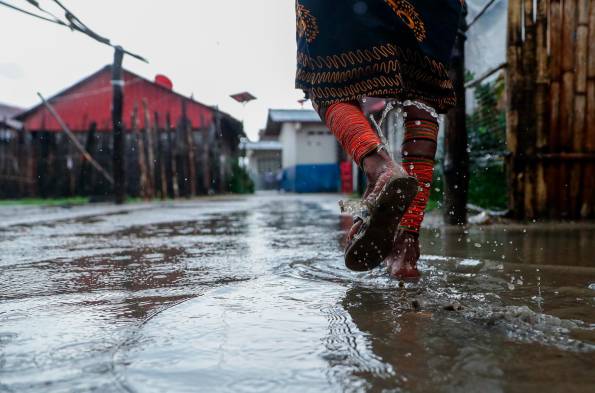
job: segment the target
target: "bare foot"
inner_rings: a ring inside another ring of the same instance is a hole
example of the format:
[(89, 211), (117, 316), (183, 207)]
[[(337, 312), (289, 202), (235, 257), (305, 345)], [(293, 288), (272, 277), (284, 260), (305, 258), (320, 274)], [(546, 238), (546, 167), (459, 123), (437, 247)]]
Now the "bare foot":
[(419, 235), (408, 232), (402, 230), (398, 230), (395, 237), (393, 249), (389, 255), (385, 260), (387, 264), (388, 271), (391, 276), (398, 279), (416, 279), (421, 277), (416, 265), (420, 257)]

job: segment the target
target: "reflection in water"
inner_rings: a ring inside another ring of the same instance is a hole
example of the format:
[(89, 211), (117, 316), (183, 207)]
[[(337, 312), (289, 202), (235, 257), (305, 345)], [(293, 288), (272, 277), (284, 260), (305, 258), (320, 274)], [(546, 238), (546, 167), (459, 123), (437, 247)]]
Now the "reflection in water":
[(515, 263), (544, 265), (580, 266), (594, 268), (593, 247), (595, 243), (595, 225), (591, 224), (577, 223), (579, 224), (540, 224), (522, 225), (518, 224), (507, 226), (503, 225), (483, 226), (467, 228), (448, 228), (425, 230), (422, 236), (424, 240), (424, 254), (443, 255), (462, 258), (469, 257)]
[(590, 392), (595, 384), (595, 268), (589, 256), (595, 234), (593, 227), (524, 226), (426, 230), (423, 237), (422, 280), (401, 286), (381, 269), (355, 274), (344, 269), (341, 242), (351, 222), (337, 215), (336, 196), (309, 196), (259, 196), (245, 199), (166, 204), (104, 212), (98, 207), (74, 207), (62, 216), (56, 211), (41, 213), (40, 224), (21, 223), (0, 230), (0, 359), (0, 391), (16, 392), (119, 391), (298, 392), (520, 392), (563, 391)]

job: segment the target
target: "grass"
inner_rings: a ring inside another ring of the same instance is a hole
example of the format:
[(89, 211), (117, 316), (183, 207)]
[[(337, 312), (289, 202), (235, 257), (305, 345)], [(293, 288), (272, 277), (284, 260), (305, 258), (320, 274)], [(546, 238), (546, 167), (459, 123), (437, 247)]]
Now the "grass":
[(32, 206), (52, 206), (75, 205), (82, 205), (90, 202), (88, 197), (76, 196), (77, 197), (57, 198), (49, 198), (45, 199), (41, 198), (32, 198), (14, 199), (0, 200), (0, 206), (15, 206), (19, 205)]

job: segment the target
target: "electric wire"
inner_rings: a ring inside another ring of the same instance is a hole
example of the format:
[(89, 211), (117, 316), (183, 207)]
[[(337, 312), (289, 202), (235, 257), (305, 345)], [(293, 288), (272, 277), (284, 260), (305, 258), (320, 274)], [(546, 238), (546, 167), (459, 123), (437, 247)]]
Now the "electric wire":
[(121, 46), (112, 44), (109, 39), (100, 35), (91, 29), (85, 24), (58, 0), (52, 0), (64, 11), (67, 22), (60, 19), (48, 11), (42, 8), (36, 0), (24, 0), (50, 17), (44, 16), (13, 5), (2, 0), (0, 0), (0, 4), (14, 10), (36, 18), (42, 20), (62, 26), (66, 27), (74, 31), (77, 31), (88, 36), (96, 41), (109, 46), (115, 49), (119, 49), (124, 53), (146, 63), (149, 63), (145, 58), (137, 54), (131, 52), (121, 47)]

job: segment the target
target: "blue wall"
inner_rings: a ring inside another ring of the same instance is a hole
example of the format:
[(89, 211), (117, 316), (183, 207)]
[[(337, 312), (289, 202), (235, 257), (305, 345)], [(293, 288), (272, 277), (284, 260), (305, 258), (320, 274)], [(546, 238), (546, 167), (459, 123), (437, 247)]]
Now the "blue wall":
[(283, 169), (282, 189), (288, 192), (306, 193), (327, 192), (338, 192), (340, 189), (340, 170), (338, 164), (303, 164)]

